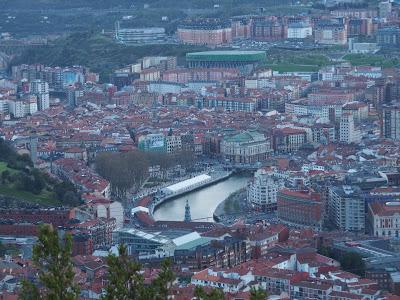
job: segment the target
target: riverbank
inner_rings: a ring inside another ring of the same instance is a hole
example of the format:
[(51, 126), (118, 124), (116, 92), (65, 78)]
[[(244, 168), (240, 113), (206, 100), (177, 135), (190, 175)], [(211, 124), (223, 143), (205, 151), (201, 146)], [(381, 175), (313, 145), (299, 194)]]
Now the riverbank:
[(242, 174), (233, 173), (230, 177), (192, 192), (186, 194), (169, 200), (161, 205), (158, 206), (153, 215), (155, 220), (160, 221), (182, 221), (184, 217), (186, 201), (188, 201), (190, 206), (192, 221), (214, 221), (213, 214), (218, 204), (228, 197), (233, 192), (246, 186), (249, 178), (250, 177)]
[(218, 183), (229, 178), (233, 173), (232, 171), (228, 171), (224, 172), (220, 172), (210, 173), (207, 175), (211, 176), (210, 180), (201, 183), (197, 185), (195, 185), (183, 191), (161, 197), (160, 198), (154, 197), (154, 199), (150, 205), (149, 210), (150, 215), (153, 216), (154, 212), (163, 204), (164, 204), (169, 201), (185, 195), (196, 191)]
[(213, 214), (213, 219), (217, 222), (222, 222), (228, 218), (230, 219), (235, 218), (243, 214), (247, 209), (247, 204), (246, 199), (247, 193), (247, 189), (244, 187), (239, 190), (232, 193), (218, 205)]

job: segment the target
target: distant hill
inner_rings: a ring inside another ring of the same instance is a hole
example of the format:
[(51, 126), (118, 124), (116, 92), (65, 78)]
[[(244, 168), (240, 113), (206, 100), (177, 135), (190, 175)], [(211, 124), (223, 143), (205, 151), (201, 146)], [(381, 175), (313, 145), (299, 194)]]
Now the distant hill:
[(111, 39), (98, 34), (86, 32), (84, 33), (74, 33), (66, 38), (62, 38), (56, 41), (54, 46), (47, 48), (33, 48), (26, 50), (23, 54), (12, 61), (12, 65), (24, 63), (30, 64), (39, 63), (51, 66), (62, 66), (81, 65), (89, 67), (93, 72), (99, 72), (102, 80), (106, 82), (109, 81), (109, 75), (114, 70), (128, 64), (135, 63), (137, 59), (147, 56), (158, 55), (171, 55), (183, 58), (187, 52), (204, 50), (204, 47), (177, 45), (158, 45), (136, 46), (125, 46), (116, 43)]
[(61, 0), (15, 0), (11, 1), (7, 0), (0, 0), (0, 8), (3, 9), (55, 9), (78, 8), (84, 7), (99, 8), (106, 8), (119, 6), (128, 7), (132, 4), (133, 1), (125, 0)]
[[(212, 0), (11, 0), (0, 0), (0, 9), (56, 9), (79, 8), (83, 8), (85, 7), (97, 9), (112, 8), (122, 8), (143, 7), (144, 4), (148, 4), (152, 7), (159, 8), (212, 8), (216, 1)], [(229, 6), (254, 5), (265, 6), (276, 1), (274, 0), (247, 0), (245, 1), (241, 0), (221, 0), (217, 3), (222, 6)]]

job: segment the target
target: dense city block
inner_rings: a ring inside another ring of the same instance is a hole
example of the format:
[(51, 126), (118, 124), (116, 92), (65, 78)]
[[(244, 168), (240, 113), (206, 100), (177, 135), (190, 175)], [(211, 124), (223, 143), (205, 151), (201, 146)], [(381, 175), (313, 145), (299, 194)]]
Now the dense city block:
[(283, 299), (359, 300), (400, 299), (400, 1), (337, 0), (315, 1), (178, 1), (89, 1), (0, 1), (0, 300), (33, 299), (75, 300), (104, 299), (248, 300)]

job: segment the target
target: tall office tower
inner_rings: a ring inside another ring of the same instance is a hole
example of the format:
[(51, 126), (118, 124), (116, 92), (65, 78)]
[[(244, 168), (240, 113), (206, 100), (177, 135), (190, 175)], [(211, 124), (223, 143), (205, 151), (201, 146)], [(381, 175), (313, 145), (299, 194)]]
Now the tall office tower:
[(382, 136), (385, 138), (396, 140), (400, 140), (400, 104), (395, 104), (397, 105), (384, 106), (382, 112)]

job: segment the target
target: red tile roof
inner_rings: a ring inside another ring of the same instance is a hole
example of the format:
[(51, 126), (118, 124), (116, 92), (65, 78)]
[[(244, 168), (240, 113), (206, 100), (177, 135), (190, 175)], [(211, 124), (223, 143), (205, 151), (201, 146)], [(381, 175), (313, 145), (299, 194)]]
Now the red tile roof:
[(237, 285), (242, 282), (240, 281), (242, 280), (230, 278), (225, 278), (221, 276), (217, 276), (211, 275), (208, 273), (208, 269), (205, 269), (193, 275), (192, 278), (193, 279), (205, 281), (214, 282), (218, 282), (230, 285)]
[(392, 216), (396, 214), (400, 214), (400, 201), (396, 202), (392, 202), (384, 203), (377, 202), (369, 204), (369, 206), (373, 214), (379, 216)]

